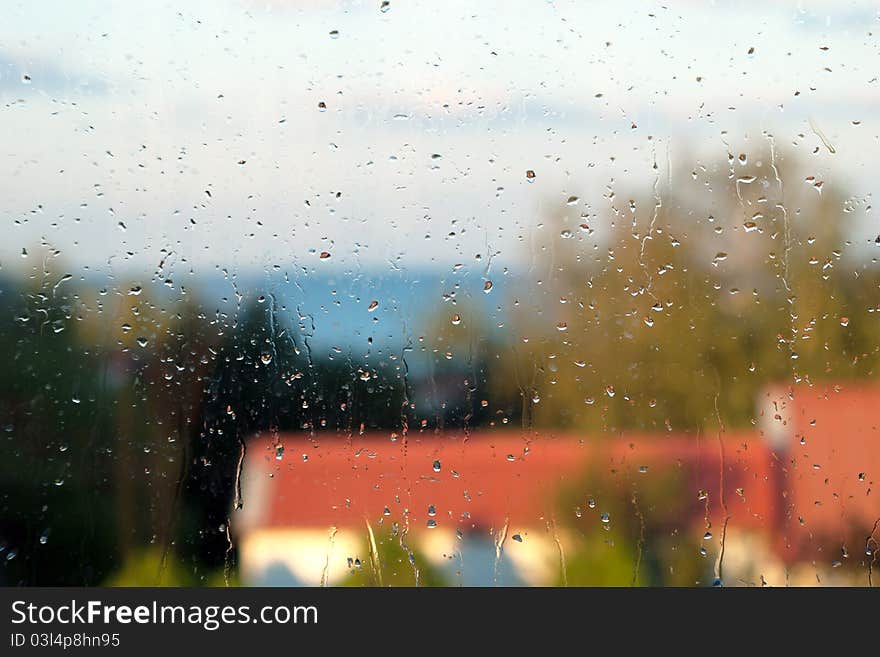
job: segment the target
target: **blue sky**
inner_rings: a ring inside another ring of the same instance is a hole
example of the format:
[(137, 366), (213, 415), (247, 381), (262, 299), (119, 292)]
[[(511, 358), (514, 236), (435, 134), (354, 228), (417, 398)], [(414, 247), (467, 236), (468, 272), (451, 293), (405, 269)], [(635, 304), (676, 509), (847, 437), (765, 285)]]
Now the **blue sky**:
[[(529, 244), (544, 217), (572, 195), (600, 214), (606, 185), (636, 190), (653, 184), (655, 159), (664, 168), (686, 158), (708, 163), (724, 160), (728, 146), (746, 151), (763, 146), (762, 131), (805, 158), (814, 171), (866, 208), (877, 186), (880, 13), (875, 3), (857, 2), (408, 2), (394, 1), (384, 13), (376, 2), (241, 2), (137, 3), (6, 2), (0, 32), (0, 113), (4, 129), (0, 176), (0, 215), (8, 231), (0, 246), (0, 266), (9, 271), (33, 266), (22, 254), (54, 249), (71, 269), (152, 271), (166, 255), (181, 271), (215, 269), (438, 267), (493, 256), (493, 267), (526, 268)], [(835, 145), (834, 155), (822, 147), (810, 121)], [(877, 228), (866, 215), (858, 226), (864, 239)], [(524, 175), (529, 168), (538, 174), (531, 184)]]

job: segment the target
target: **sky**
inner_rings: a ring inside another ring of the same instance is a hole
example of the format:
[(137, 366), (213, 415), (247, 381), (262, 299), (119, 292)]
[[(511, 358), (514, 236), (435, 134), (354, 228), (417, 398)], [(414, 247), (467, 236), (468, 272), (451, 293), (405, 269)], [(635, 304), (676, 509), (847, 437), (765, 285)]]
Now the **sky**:
[[(528, 266), (528, 244), (548, 214), (575, 195), (589, 212), (602, 215), (606, 189), (641, 189), (663, 179), (662, 195), (675, 183), (670, 171), (682, 162), (725, 162), (728, 150), (763, 149), (768, 133), (864, 210), (877, 188), (880, 9), (872, 2), (675, 2), (417, 1), (365, 2), (216, 0), (209, 2), (5, 2), (0, 27), (0, 119), (4, 128), (0, 156), (0, 212), (6, 237), (0, 243), (0, 272), (25, 271), (49, 250), (73, 272), (152, 272), (162, 263), (184, 272), (286, 270), (369, 271), (492, 266), (520, 270)], [(869, 213), (859, 219), (860, 240), (880, 232)]]

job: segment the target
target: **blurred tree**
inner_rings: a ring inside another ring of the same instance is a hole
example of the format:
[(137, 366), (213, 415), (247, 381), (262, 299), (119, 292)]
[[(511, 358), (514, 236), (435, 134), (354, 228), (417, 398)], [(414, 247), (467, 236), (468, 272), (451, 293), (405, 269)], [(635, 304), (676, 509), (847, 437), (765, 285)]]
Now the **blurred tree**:
[(468, 429), (487, 424), (492, 418), (494, 411), (501, 409), (506, 415), (510, 410), (511, 395), (492, 397), (488, 382), (493, 365), (503, 354), (504, 347), (495, 338), (488, 322), (488, 317), (476, 302), (457, 301), (449, 306), (439, 308), (426, 319), (425, 335), (419, 337), (416, 358), (424, 359), (426, 373), (415, 384), (413, 394), (416, 417), (441, 431), (445, 428)]
[(874, 373), (878, 355), (877, 335), (853, 325), (871, 322), (865, 300), (875, 297), (879, 272), (845, 256), (844, 199), (804, 175), (798, 164), (769, 151), (752, 158), (730, 158), (729, 164), (678, 176), (670, 188), (636, 200), (609, 194), (610, 209), (601, 218), (588, 214), (573, 219), (567, 206), (550, 221), (535, 244), (550, 264), (548, 276), (515, 300), (514, 331), (520, 338), (509, 357), (492, 370), (493, 388), (503, 391), (515, 383), (523, 389), (524, 415), (537, 426), (565, 426), (597, 430), (690, 430), (718, 426), (743, 426), (753, 421), (756, 397), (768, 382), (863, 377)]
[(113, 403), (106, 388), (106, 372), (100, 351), (88, 342), (82, 319), (88, 312), (85, 300), (74, 290), (75, 282), (52, 252), (29, 256), (34, 264), (22, 284), (9, 280), (0, 281), (0, 350), (7, 364), (0, 372), (0, 423), (6, 457), (0, 463), (0, 556), (0, 581), (9, 584), (81, 585), (92, 583), (115, 564), (114, 528), (111, 495)]

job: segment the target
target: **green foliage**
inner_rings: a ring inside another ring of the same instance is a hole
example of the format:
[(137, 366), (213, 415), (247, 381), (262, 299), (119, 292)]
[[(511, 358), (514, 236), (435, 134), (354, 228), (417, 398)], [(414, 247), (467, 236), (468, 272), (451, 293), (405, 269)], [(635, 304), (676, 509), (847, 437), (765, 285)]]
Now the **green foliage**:
[(566, 568), (565, 579), (561, 574), (554, 585), (583, 586), (628, 586), (632, 585), (636, 556), (631, 546), (625, 541), (615, 540), (613, 533), (597, 529), (578, 541), (575, 549), (566, 558)]
[(389, 532), (376, 539), (377, 555), (370, 556), (369, 546), (365, 545), (365, 557), (360, 559), (360, 565), (353, 565), (349, 575), (340, 585), (348, 587), (376, 586), (397, 587), (408, 587), (417, 586), (424, 587), (451, 586), (450, 582), (421, 555), (406, 547), (398, 537)]
[(580, 230), (567, 208), (548, 223), (535, 247), (553, 262), (540, 284), (518, 296), (511, 336), (523, 336), (491, 372), (494, 391), (520, 390), (524, 417), (538, 427), (563, 427), (612, 432), (624, 430), (655, 431), (750, 426), (758, 397), (768, 383), (862, 378), (875, 375), (880, 348), (869, 301), (877, 296), (880, 271), (848, 256), (843, 198), (802, 184), (804, 176), (797, 166), (767, 152), (747, 165), (711, 168), (703, 177), (686, 173), (652, 197), (612, 197), (607, 211), (582, 224), (600, 235)]
[(102, 584), (103, 586), (120, 587), (147, 587), (192, 586), (196, 584), (191, 574), (178, 563), (172, 552), (163, 562), (161, 549), (155, 548), (144, 548), (132, 552), (118, 570), (111, 574)]

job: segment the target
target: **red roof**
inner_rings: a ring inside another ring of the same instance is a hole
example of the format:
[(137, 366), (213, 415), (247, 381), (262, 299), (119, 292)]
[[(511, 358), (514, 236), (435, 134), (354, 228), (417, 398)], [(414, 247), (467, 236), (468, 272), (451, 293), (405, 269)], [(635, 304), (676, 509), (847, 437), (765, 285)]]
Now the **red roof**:
[[(643, 505), (650, 520), (650, 507), (677, 505), (676, 520), (680, 522), (683, 516), (704, 524), (707, 513), (717, 527), (726, 515), (721, 507), (720, 484), (724, 484), (724, 502), (731, 520), (742, 526), (761, 527), (776, 520), (773, 460), (756, 434), (728, 435), (723, 438), (665, 434), (617, 437), (538, 436), (490, 431), (472, 433), (468, 440), (461, 434), (410, 434), (406, 441), (376, 434), (347, 438), (332, 434), (315, 437), (299, 434), (255, 438), (249, 443), (245, 471), (247, 483), (244, 502), (249, 526), (321, 527), (353, 525), (382, 518), (402, 522), (408, 509), (409, 526), (421, 529), (432, 519), (437, 525), (466, 530), (472, 527), (497, 527), (509, 520), (512, 525), (538, 526), (561, 513), (574, 513), (574, 504), (586, 508), (588, 496), (594, 495), (601, 506), (603, 492), (619, 499), (621, 486), (628, 492), (642, 490)], [(651, 500), (653, 482), (662, 481), (678, 488), (670, 499), (668, 487), (654, 493), (666, 497)], [(560, 507), (560, 494), (566, 488), (572, 492), (572, 508)], [(276, 459), (278, 445), (283, 446), (283, 458)], [(708, 492), (708, 500), (699, 498), (700, 489)], [(724, 447), (724, 462), (721, 466), (721, 441)]]
[(784, 491), (787, 502), (786, 516), (793, 542), (810, 543), (817, 535), (835, 537), (843, 544), (851, 537), (853, 527), (864, 533), (859, 538), (863, 538), (880, 517), (880, 491), (872, 491), (880, 475), (880, 437), (878, 415), (880, 404), (880, 387), (842, 385), (810, 388), (798, 386), (792, 398), (784, 394), (778, 404), (779, 414), (788, 425), (789, 441), (786, 450), (779, 452), (786, 471)]

